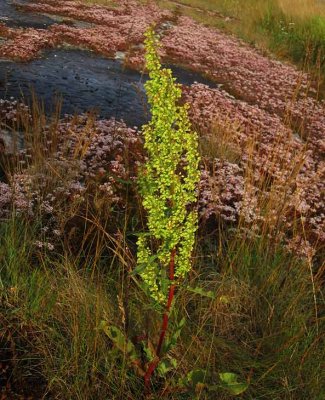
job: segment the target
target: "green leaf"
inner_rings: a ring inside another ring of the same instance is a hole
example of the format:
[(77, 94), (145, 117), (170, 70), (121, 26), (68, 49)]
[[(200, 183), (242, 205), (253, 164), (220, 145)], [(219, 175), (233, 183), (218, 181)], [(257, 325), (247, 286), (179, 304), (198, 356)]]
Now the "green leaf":
[(196, 388), (197, 385), (205, 383), (204, 382), (206, 374), (206, 371), (201, 369), (196, 369), (191, 371), (186, 375), (186, 376), (183, 382), (184, 382), (186, 386), (189, 386), (193, 388)]
[(111, 325), (109, 326), (107, 322), (105, 321), (101, 321), (99, 328), (99, 329), (103, 331), (120, 351), (124, 353), (126, 352), (129, 357), (131, 361), (136, 361), (138, 358), (135, 347), (131, 341), (127, 339), (121, 330), (116, 327)]
[(143, 348), (144, 352), (146, 355), (148, 361), (151, 362), (155, 357), (154, 353), (153, 352), (149, 347), (144, 344), (143, 343)]
[(157, 263), (155, 263), (155, 259), (156, 260), (158, 256), (157, 255), (153, 255), (148, 259), (147, 263), (143, 263), (136, 266), (131, 272), (131, 273), (132, 276), (136, 275), (140, 273), (146, 269), (148, 265), (152, 265), (153, 264), (157, 266), (158, 267)]
[(210, 291), (206, 291), (202, 288), (198, 287), (190, 288), (192, 287), (187, 287), (186, 289), (191, 292), (199, 295), (205, 297), (215, 300), (216, 298), (216, 296), (214, 292)]
[(165, 294), (167, 298), (167, 296), (168, 290), (170, 286), (170, 282), (169, 278), (162, 273), (160, 275), (160, 281), (159, 281), (161, 293)]
[(131, 180), (125, 180), (115, 175), (112, 175), (114, 179), (115, 180), (120, 183), (127, 185), (130, 185), (134, 182)]
[(131, 277), (132, 276), (139, 274), (147, 268), (147, 264), (143, 263), (144, 264), (138, 264), (130, 273)]
[[(150, 237), (153, 235), (149, 232), (132, 232), (131, 230), (130, 235), (132, 235), (136, 237)], [(136, 218), (135, 219), (135, 220), (138, 224), (138, 219)]]
[(163, 360), (158, 364), (157, 369), (158, 372), (161, 377), (163, 377), (169, 372), (173, 370), (177, 367), (177, 363), (176, 359), (172, 358)]
[(248, 387), (248, 383), (240, 383), (237, 381), (238, 377), (237, 375), (233, 373), (226, 372), (224, 373), (219, 373), (219, 375), (221, 382), (221, 386), (229, 392), (234, 395), (238, 395), (246, 391)]
[(230, 384), (237, 382), (237, 375), (233, 373), (226, 372), (224, 373), (219, 373), (220, 380), (225, 383)]
[(193, 371), (192, 371), (191, 375), (191, 379), (193, 386), (195, 386), (200, 383), (203, 383), (205, 379), (206, 371), (205, 371), (201, 369), (197, 369)]
[(176, 345), (179, 338), (181, 334), (181, 332), (186, 322), (186, 318), (184, 317), (183, 317), (176, 327), (176, 328), (169, 340), (166, 340), (164, 348), (164, 352), (166, 352), (167, 353), (169, 351)]

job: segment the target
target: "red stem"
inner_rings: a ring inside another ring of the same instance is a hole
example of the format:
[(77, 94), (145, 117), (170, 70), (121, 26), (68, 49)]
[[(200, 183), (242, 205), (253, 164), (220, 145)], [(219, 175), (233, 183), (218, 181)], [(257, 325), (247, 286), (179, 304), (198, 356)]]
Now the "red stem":
[(166, 308), (163, 317), (159, 340), (156, 351), (156, 358), (149, 364), (148, 368), (144, 377), (145, 385), (148, 389), (150, 383), (151, 377), (159, 362), (161, 351), (164, 341), (165, 337), (168, 327), (169, 318), (169, 314), (174, 296), (175, 290), (174, 278), (175, 268), (175, 261), (176, 249), (172, 249), (169, 267), (169, 279), (171, 283), (169, 290), (168, 298)]

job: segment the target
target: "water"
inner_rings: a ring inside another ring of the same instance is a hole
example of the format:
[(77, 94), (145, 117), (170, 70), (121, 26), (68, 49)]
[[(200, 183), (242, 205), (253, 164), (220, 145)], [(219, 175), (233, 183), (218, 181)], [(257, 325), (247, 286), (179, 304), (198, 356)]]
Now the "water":
[[(80, 113), (95, 109), (100, 117), (105, 118), (113, 117), (124, 120), (128, 125), (140, 126), (148, 120), (148, 115), (145, 94), (143, 85), (147, 77), (138, 72), (123, 68), (122, 60), (105, 58), (84, 50), (68, 49), (56, 49), (54, 50), (44, 51), (40, 58), (27, 63), (21, 63), (0, 59), (0, 98), (7, 99), (11, 98), (22, 99), (27, 103), (31, 101), (31, 92), (35, 93), (37, 99), (43, 103), (46, 114), (53, 113), (58, 98), (62, 98), (62, 114), (68, 114)], [(6, 18), (5, 23), (9, 25), (24, 27), (45, 27), (55, 22), (49, 18), (41, 15), (21, 12), (14, 7), (12, 2), (0, 0), (0, 16)], [(172, 66), (172, 70), (180, 83), (189, 85), (196, 81), (211, 85), (211, 83), (198, 74), (187, 71), (181, 68)], [(123, 59), (123, 54), (119, 52), (118, 57)]]

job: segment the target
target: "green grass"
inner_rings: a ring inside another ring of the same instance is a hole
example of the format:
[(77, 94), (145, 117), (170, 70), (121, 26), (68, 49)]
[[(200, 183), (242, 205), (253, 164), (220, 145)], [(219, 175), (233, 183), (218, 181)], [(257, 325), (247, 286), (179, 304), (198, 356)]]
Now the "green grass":
[[(172, 332), (181, 318), (186, 317), (186, 323), (176, 346), (171, 354), (178, 364), (177, 368), (163, 378), (154, 377), (154, 393), (159, 397), (162, 390), (166, 393), (164, 398), (179, 399), (195, 398), (194, 392), (167, 394), (169, 389), (194, 369), (204, 369), (206, 382), (210, 387), (215, 386), (213, 392), (203, 390), (197, 397), (201, 399), (232, 399), (231, 395), (218, 386), (218, 373), (223, 372), (234, 372), (244, 381), (249, 383), (248, 389), (241, 397), (245, 399), (321, 399), (325, 389), (322, 377), (324, 319), (316, 314), (321, 299), (317, 280), (312, 286), (308, 264), (289, 255), (280, 247), (275, 247), (267, 240), (249, 240), (238, 234), (220, 233), (199, 237), (193, 273), (186, 284), (191, 288), (202, 288), (201, 295), (183, 287), (178, 292), (171, 320)], [(4, 348), (9, 348), (16, 361), (11, 378), (12, 386), (19, 389), (24, 384), (29, 389), (27, 375), (44, 384), (39, 387), (38, 398), (47, 393), (47, 398), (70, 399), (142, 399), (143, 381), (131, 366), (126, 353), (118, 349), (99, 328), (101, 320), (118, 328), (130, 337), (147, 333), (151, 343), (155, 343), (161, 317), (149, 304), (144, 294), (125, 269), (123, 251), (119, 246), (111, 254), (104, 245), (95, 263), (85, 261), (88, 257), (77, 258), (66, 250), (60, 254), (50, 255), (43, 251), (32, 251), (36, 228), (18, 219), (1, 223), (0, 255), (1, 269), (0, 338)]]
[[(296, 63), (302, 68), (310, 70), (323, 83), (325, 76), (325, 5), (311, 0), (293, 2), (285, 0), (248, 0), (244, 2), (239, 0), (216, 0), (212, 1), (200, 0), (180, 0), (176, 2), (168, 0), (159, 0), (158, 5), (174, 10), (178, 8), (181, 13), (188, 15), (200, 22), (226, 31), (242, 38), (246, 41), (274, 54), (279, 57)], [(216, 13), (209, 15), (204, 11), (211, 11)]]
[(259, 23), (259, 28), (262, 34), (269, 38), (269, 47), (272, 51), (284, 56), (288, 57), (295, 62), (301, 65), (306, 60), (311, 65), (320, 68), (324, 71), (325, 53), (325, 17), (319, 15), (311, 16), (305, 19), (297, 19), (287, 16), (281, 12), (270, 12), (263, 17)]
[[(111, 399), (145, 399), (142, 371), (146, 366), (146, 350), (154, 348), (160, 331), (161, 315), (150, 302), (141, 286), (141, 281), (131, 273), (136, 265), (136, 234), (142, 225), (142, 212), (134, 198), (129, 198), (123, 213), (109, 210), (104, 203), (92, 208), (86, 204), (78, 210), (60, 205), (60, 225), (64, 234), (61, 243), (57, 243), (55, 252), (39, 249), (34, 243), (41, 239), (41, 220), (28, 220), (13, 213), (9, 219), (0, 221), (0, 364), (9, 370), (0, 378), (0, 385), (9, 383), (14, 393), (32, 395), (37, 399), (84, 400)], [(277, 238), (282, 228), (267, 222), (259, 230), (264, 235), (251, 238), (242, 223), (235, 227), (209, 226), (201, 225), (193, 258), (193, 268), (184, 286), (177, 289), (167, 340), (172, 340), (181, 320), (186, 319), (175, 345), (163, 359), (165, 364), (174, 363), (174, 368), (165, 374), (154, 374), (151, 399), (171, 399), (230, 400), (235, 397), (221, 385), (219, 374), (226, 372), (236, 373), (239, 382), (248, 384), (248, 389), (239, 397), (248, 400), (270, 399), (275, 400), (321, 400), (325, 391), (322, 366), (324, 362), (324, 317), (320, 312), (325, 303), (321, 290), (321, 272), (312, 263), (289, 254)], [(229, 124), (227, 129), (215, 127), (214, 135), (221, 140), (201, 144), (202, 157), (237, 160), (239, 150), (231, 147), (234, 127)], [(265, 222), (269, 211), (274, 212), (277, 203), (283, 204), (278, 193), (259, 200), (265, 209)], [(30, 170), (44, 170), (46, 155), (36, 149)], [(132, 339), (140, 362), (136, 369), (125, 347)], [(202, 376), (205, 384), (194, 387), (189, 377), (193, 371)], [(46, 191), (57, 185), (57, 176), (49, 173)], [(103, 320), (108, 329), (118, 329), (116, 338), (102, 329)], [(112, 226), (119, 236), (111, 236)]]

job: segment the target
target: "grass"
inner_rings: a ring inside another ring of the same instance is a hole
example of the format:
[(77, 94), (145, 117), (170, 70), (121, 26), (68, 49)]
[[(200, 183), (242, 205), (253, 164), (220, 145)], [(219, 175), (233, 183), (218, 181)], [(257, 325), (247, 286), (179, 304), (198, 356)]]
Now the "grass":
[(298, 0), (293, 3), (289, 0), (279, 0), (279, 5), (284, 12), (289, 15), (298, 17), (303, 18), (311, 16), (316, 16), (318, 15), (325, 16), (325, 10), (324, 5), (322, 0)]
[(320, 80), (324, 82), (325, 72), (325, 5), (315, 0), (298, 1), (282, 0), (248, 0), (244, 2), (237, 0), (217, 0), (213, 1), (197, 0), (181, 0), (177, 1), (163, 0), (158, 0), (158, 4), (169, 9), (178, 10), (183, 14), (188, 15), (202, 23), (219, 28), (236, 35), (266, 51), (271, 52), (278, 57), (295, 62), (302, 68), (310, 70), (313, 74), (320, 75)]
[[(324, 388), (321, 365), (323, 361), (322, 349), (324, 321), (315, 314), (313, 288), (307, 263), (287, 254), (281, 247), (271, 248), (269, 241), (249, 240), (237, 234), (231, 238), (213, 235), (200, 238), (195, 257), (194, 271), (187, 284), (192, 288), (200, 287), (207, 293), (213, 292), (213, 298), (183, 289), (178, 292), (172, 319), (174, 326), (183, 316), (187, 319), (179, 341), (172, 354), (179, 366), (162, 380), (154, 380), (156, 397), (163, 391), (167, 392), (181, 378), (187, 375), (191, 370), (200, 368), (206, 371), (206, 383), (213, 388), (220, 372), (232, 371), (250, 385), (243, 399), (321, 399)], [(14, 389), (21, 389), (20, 384), (30, 391), (26, 376), (31, 375), (34, 380), (43, 382), (36, 398), (76, 399), (121, 398), (142, 399), (143, 383), (131, 367), (126, 353), (118, 350), (99, 328), (102, 319), (128, 333), (130, 337), (146, 331), (153, 342), (159, 327), (159, 315), (149, 307), (144, 295), (129, 279), (121, 264), (102, 254), (96, 263), (75, 259), (72, 254), (58, 254), (52, 257), (44, 252), (30, 254), (33, 244), (33, 228), (15, 219), (1, 224), (1, 305), (0, 312), (2, 348), (10, 351), (15, 364), (10, 380)], [(233, 397), (220, 387), (216, 387), (213, 392), (204, 391), (196, 398), (207, 399), (229, 399)], [(184, 394), (171, 391), (165, 398), (182, 399)], [(220, 240), (225, 243), (221, 250), (218, 244)], [(320, 287), (316, 283), (317, 299)], [(130, 321), (126, 329), (125, 317)]]
[[(151, 397), (145, 395), (141, 370), (148, 350), (157, 342), (161, 316), (149, 302), (137, 278), (131, 273), (135, 266), (135, 233), (142, 224), (142, 211), (134, 198), (129, 198), (122, 215), (105, 209), (105, 203), (93, 209), (86, 203), (81, 209), (75, 206), (60, 208), (60, 221), (64, 234), (54, 253), (36, 246), (42, 226), (41, 212), (35, 214), (40, 217), (32, 220), (14, 213), (0, 223), (0, 384), (8, 397), (22, 395), (38, 399), (83, 400), (94, 399), (211, 399), (229, 400), (235, 398), (221, 383), (219, 373), (233, 372), (249, 388), (239, 397), (249, 400), (288, 400), (323, 399), (325, 391), (324, 366), (324, 317), (321, 312), (324, 302), (322, 287), (324, 266), (314, 264), (313, 259), (302, 259), (288, 252), (281, 241), (282, 228), (271, 217), (286, 212), (286, 186), (281, 192), (269, 190), (270, 196), (263, 195), (264, 185), (270, 189), (270, 183), (265, 176), (257, 201), (266, 213), (260, 236), (249, 236), (244, 222), (226, 226), (219, 220), (213, 226), (201, 224), (193, 257), (193, 269), (184, 287), (179, 288), (170, 321), (169, 339), (178, 332), (180, 320), (186, 319), (176, 344), (164, 359), (165, 364), (172, 367), (168, 372), (154, 375)], [(208, 18), (209, 23), (226, 28), (256, 42), (269, 31), (267, 49), (275, 42), (283, 45), (283, 56), (289, 56), (288, 38), (276, 26), (279, 21), (269, 12), (271, 3), (252, 1), (241, 3), (241, 20), (237, 1), (181, 1), (192, 6), (216, 10), (232, 18), (228, 21), (211, 14)], [(30, 170), (36, 173), (47, 168), (48, 180), (42, 190), (47, 191), (68, 177), (65, 170), (61, 171), (50, 157), (55, 148), (44, 151), (39, 146), (46, 121), (41, 110), (35, 109), (31, 126), (27, 120), (19, 128), (25, 130), (27, 143), (34, 149)], [(239, 161), (241, 149), (236, 139), (237, 125), (216, 120), (211, 137), (201, 137), (201, 156), (207, 163), (215, 157), (235, 163)], [(283, 2), (275, 9), (287, 18), (301, 21), (295, 27), (289, 43), (301, 32), (296, 60), (302, 62), (300, 44), (308, 37), (303, 27), (314, 30), (315, 40), (321, 37), (322, 16), (314, 16), (318, 9), (306, 12), (304, 5), (299, 3), (293, 10), (288, 2)], [(92, 118), (89, 118), (75, 155), (76, 163), (92, 131)], [(295, 178), (303, 154), (297, 154), (287, 185)], [(126, 346), (132, 342), (142, 365), (135, 365)], [(205, 16), (199, 9), (183, 8), (184, 12), (202, 20)], [(194, 371), (202, 375), (203, 384), (196, 386), (191, 377)], [(7, 177), (18, 168), (14, 161), (4, 167)], [(71, 233), (70, 224), (72, 220), (83, 234), (81, 238)], [(52, 143), (56, 143), (56, 118), (52, 122)], [(103, 323), (119, 334), (115, 338), (103, 329)], [(245, 178), (248, 189), (253, 175), (249, 170)], [(111, 227), (115, 228), (117, 235), (111, 235)], [(308, 25), (314, 18), (320, 23)], [(241, 21), (247, 18), (247, 27)]]
[[(104, 212), (100, 207), (89, 212), (87, 205), (82, 209), (61, 209), (62, 229), (78, 214), (78, 227), (83, 236), (75, 245), (76, 238), (67, 230), (55, 253), (34, 245), (40, 238), (41, 220), (31, 221), (22, 216), (13, 215), (0, 223), (0, 361), (10, 372), (2, 378), (3, 382), (9, 382), (12, 392), (42, 398), (66, 400), (111, 399), (145, 399), (141, 370), (130, 359), (126, 344), (132, 340), (143, 363), (145, 349), (157, 342), (161, 316), (150, 304), (137, 278), (130, 273), (135, 266), (134, 232), (141, 223), (141, 210), (131, 197), (121, 219), (114, 212)], [(301, 259), (287, 252), (279, 239), (280, 227), (267, 222), (263, 229), (264, 234), (253, 238), (247, 234), (245, 223), (240, 221), (238, 226), (228, 227), (220, 223), (212, 227), (201, 225), (193, 260), (194, 266), (185, 286), (178, 289), (171, 319), (170, 340), (184, 317), (186, 321), (176, 344), (164, 359), (166, 363), (173, 363), (173, 368), (165, 374), (154, 375), (152, 398), (231, 400), (234, 396), (220, 384), (219, 374), (225, 372), (236, 373), (239, 381), (248, 384), (248, 388), (240, 397), (244, 399), (310, 399), (321, 400), (325, 389), (322, 369), (324, 340), (324, 318), (319, 311), (323, 301), (321, 286), (322, 268), (316, 270), (311, 260)], [(234, 131), (239, 128), (229, 123), (225, 128), (216, 122), (214, 136), (220, 137), (220, 142), (202, 138), (201, 155), (207, 159), (215, 157), (236, 162), (238, 155)], [(49, 155), (40, 152), (35, 142), (36, 158), (31, 170), (43, 169)], [(262, 195), (259, 201), (268, 213), (283, 203), (278, 197), (265, 200)], [(202, 371), (205, 386), (195, 386), (190, 379), (191, 371)], [(102, 328), (103, 321), (111, 328), (118, 329), (121, 341), (108, 336)], [(49, 186), (58, 184), (53, 165), (49, 170)], [(117, 227), (118, 237), (110, 235), (110, 226)], [(44, 118), (34, 118), (37, 124), (45, 124)], [(135, 338), (142, 335), (148, 338), (140, 341)], [(281, 205), (276, 212), (284, 212)]]

